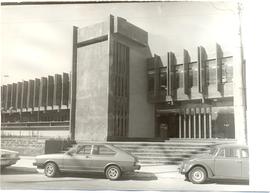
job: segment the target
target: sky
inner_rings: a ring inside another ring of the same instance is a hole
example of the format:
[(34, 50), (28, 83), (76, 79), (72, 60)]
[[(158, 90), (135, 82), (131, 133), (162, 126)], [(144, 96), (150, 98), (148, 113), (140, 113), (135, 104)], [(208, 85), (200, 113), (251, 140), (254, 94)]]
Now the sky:
[(181, 63), (183, 59), (182, 55), (183, 49), (187, 49), (190, 53), (192, 60), (196, 60), (197, 54), (197, 46), (201, 45), (205, 47), (210, 58), (215, 56), (215, 43), (218, 42), (222, 47), (227, 55), (232, 55), (231, 51), (233, 47), (237, 33), (237, 15), (235, 3), (213, 2), (161, 2), (155, 3), (123, 3), (89, 4), (37, 5), (2, 6), (1, 21), (2, 32), (1, 35), (2, 42), (1, 47), (2, 53), (1, 64), (1, 84), (5, 84), (25, 80), (71, 71), (72, 53), (72, 26), (82, 27), (104, 21), (110, 14), (125, 18), (131, 23), (143, 29), (148, 32), (150, 49), (152, 53), (160, 55), (166, 64), (166, 52), (173, 51), (176, 55), (178, 63)]

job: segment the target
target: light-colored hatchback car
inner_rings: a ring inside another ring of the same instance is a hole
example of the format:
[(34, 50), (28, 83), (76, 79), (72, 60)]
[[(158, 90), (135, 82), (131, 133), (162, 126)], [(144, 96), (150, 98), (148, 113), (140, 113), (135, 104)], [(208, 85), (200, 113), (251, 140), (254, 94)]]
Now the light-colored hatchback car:
[(91, 144), (81, 144), (76, 146), (65, 153), (59, 154), (49, 154), (37, 156), (35, 162), (32, 164), (39, 168), (44, 169), (45, 176), (51, 177), (55, 176), (61, 172), (69, 171), (72, 172), (103, 172), (109, 180), (115, 180), (119, 178), (125, 172), (132, 172), (140, 169), (137, 158), (126, 152), (112, 145), (106, 144), (93, 143)]
[(219, 145), (213, 146), (208, 154), (204, 154), (196, 156), (184, 161), (180, 164), (178, 169), (180, 173), (185, 175), (186, 179), (196, 184), (203, 183), (208, 179), (232, 179), (249, 180), (249, 156), (248, 147), (244, 145), (228, 144)]

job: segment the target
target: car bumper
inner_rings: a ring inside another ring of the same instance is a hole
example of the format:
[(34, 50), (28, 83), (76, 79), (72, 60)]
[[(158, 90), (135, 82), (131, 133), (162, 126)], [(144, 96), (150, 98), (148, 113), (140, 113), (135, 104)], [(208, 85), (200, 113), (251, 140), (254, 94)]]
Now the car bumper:
[(35, 162), (33, 164), (35, 167), (36, 165), (38, 169), (39, 168), (43, 169), (44, 168), (44, 164), (43, 163), (39, 163)]
[(141, 168), (141, 166), (140, 165), (136, 165), (132, 168), (135, 170), (140, 170)]
[(184, 164), (182, 164), (178, 167), (178, 171), (180, 174), (184, 174), (183, 175), (187, 173), (187, 171)]
[(136, 164), (137, 165), (129, 166), (125, 166), (123, 167), (122, 165), (121, 170), (124, 172), (134, 172), (136, 170), (140, 170), (141, 166)]
[(1, 166), (8, 166), (16, 164), (16, 162), (21, 158), (8, 158), (6, 159), (1, 159)]

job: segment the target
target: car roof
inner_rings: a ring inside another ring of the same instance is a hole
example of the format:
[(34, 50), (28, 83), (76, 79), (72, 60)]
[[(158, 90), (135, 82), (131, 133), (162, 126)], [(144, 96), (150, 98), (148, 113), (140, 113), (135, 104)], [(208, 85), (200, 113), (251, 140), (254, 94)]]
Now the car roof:
[(214, 147), (221, 148), (248, 148), (248, 146), (247, 145), (237, 144), (233, 143), (235, 144), (220, 144), (214, 145)]

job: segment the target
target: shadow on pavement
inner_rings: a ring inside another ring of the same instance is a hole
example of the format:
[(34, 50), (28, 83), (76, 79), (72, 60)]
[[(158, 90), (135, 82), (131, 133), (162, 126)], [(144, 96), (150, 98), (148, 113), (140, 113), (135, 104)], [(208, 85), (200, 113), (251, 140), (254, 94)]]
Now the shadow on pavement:
[[(127, 173), (122, 175), (117, 181), (125, 181), (129, 180), (142, 181), (148, 181), (155, 180), (159, 179), (152, 173), (144, 172), (137, 172), (133, 173)], [(66, 173), (61, 173), (61, 175), (57, 177), (59, 178), (64, 177), (70, 177), (87, 178), (102, 179), (106, 179), (105, 175), (102, 173), (78, 173), (64, 172)]]
[(10, 166), (12, 167), (8, 167), (1, 170), (1, 175), (14, 175), (29, 174), (34, 174), (39, 173), (36, 170), (36, 168), (32, 168), (22, 167)]
[(217, 184), (232, 185), (249, 185), (249, 180), (235, 180), (227, 179), (223, 179), (221, 180), (210, 180), (207, 182), (205, 183), (210, 184)]

